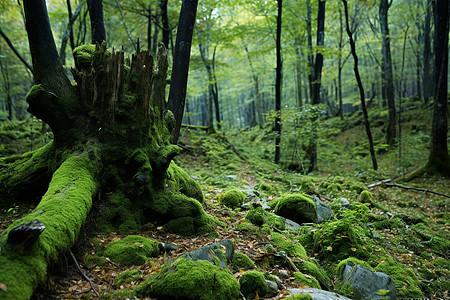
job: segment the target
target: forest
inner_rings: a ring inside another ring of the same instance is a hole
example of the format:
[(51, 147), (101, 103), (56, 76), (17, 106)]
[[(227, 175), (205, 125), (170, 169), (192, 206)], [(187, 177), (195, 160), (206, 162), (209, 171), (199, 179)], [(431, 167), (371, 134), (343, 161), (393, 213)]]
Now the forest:
[(271, 1), (223, 0), (0, 0), (0, 299), (424, 299), (448, 299), (450, 288), (450, 213), (450, 183), (448, 67), (449, 0), (275, 0)]

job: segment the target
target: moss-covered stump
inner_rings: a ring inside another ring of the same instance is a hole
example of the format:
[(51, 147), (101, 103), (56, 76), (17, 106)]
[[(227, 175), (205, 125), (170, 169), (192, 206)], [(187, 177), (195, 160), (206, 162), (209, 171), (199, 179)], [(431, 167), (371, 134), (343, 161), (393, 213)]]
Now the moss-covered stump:
[[(3, 232), (0, 238), (0, 282), (6, 286), (7, 290), (0, 289), (0, 299), (27, 299), (31, 298), (34, 288), (45, 280), (48, 266), (56, 262), (60, 254), (69, 250), (75, 243), (81, 227), (85, 220), (92, 205), (92, 199), (99, 187), (96, 178), (101, 166), (95, 145), (87, 146), (89, 151), (67, 155), (66, 160), (54, 174), (48, 188), (39, 205), (27, 216), (16, 221)], [(8, 241), (8, 233), (14, 228), (22, 224), (29, 222), (36, 219), (45, 225), (45, 229), (41, 234), (34, 245), (21, 251), (20, 246), (11, 245)]]
[(172, 263), (168, 263), (163, 266), (159, 274), (150, 276), (135, 290), (138, 297), (144, 297), (148, 296), (160, 299), (189, 299), (208, 300), (212, 299), (223, 300), (239, 299), (239, 283), (227, 269), (223, 270), (207, 261), (201, 260), (197, 261), (193, 261), (183, 258), (179, 258)]
[(239, 278), (240, 289), (243, 295), (248, 299), (258, 299), (263, 297), (270, 291), (265, 281), (264, 274), (258, 271), (249, 271), (244, 273), (240, 279)]
[(113, 261), (122, 265), (130, 266), (134, 265), (139, 266), (147, 262), (149, 258), (157, 256), (159, 253), (158, 242), (151, 240), (151, 239), (136, 235), (130, 235), (120, 240), (111, 242), (107, 245), (106, 249), (101, 254), (109, 258)]
[(234, 189), (226, 192), (220, 195), (219, 194), (219, 199), (220, 203), (230, 208), (239, 208), (243, 203), (245, 198), (245, 194), (242, 191)]
[(301, 194), (290, 194), (292, 195), (287, 195), (278, 199), (276, 199), (277, 203), (275, 209), (275, 214), (282, 216), (295, 222), (300, 224), (305, 223), (311, 223), (317, 221), (316, 208), (315, 202), (309, 196)]

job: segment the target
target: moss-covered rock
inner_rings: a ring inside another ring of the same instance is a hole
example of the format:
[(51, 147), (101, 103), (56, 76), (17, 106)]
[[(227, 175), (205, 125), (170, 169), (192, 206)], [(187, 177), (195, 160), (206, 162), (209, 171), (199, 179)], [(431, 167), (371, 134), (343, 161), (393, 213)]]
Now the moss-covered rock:
[(249, 271), (244, 273), (239, 280), (240, 285), (240, 289), (243, 295), (248, 299), (255, 299), (257, 294), (259, 299), (259, 297), (264, 297), (268, 293), (269, 289), (265, 281), (264, 274), (258, 271)]
[(320, 289), (320, 285), (318, 281), (315, 277), (301, 273), (302, 272), (294, 272), (295, 280), (295, 282), (301, 284), (301, 286), (305, 287), (316, 288)]
[(127, 270), (121, 273), (115, 277), (113, 286), (118, 287), (124, 283), (127, 282), (135, 281), (140, 279), (141, 274), (138, 269), (135, 269), (131, 270)]
[(101, 254), (109, 258), (113, 261), (118, 263), (122, 265), (130, 266), (135, 265), (141, 265), (145, 263), (150, 257), (153, 257), (159, 254), (158, 242), (152, 240), (141, 236), (135, 235), (130, 235), (118, 241), (111, 242), (107, 245), (106, 250)]
[(344, 218), (339, 220), (330, 222), (324, 223), (320, 229), (314, 233), (313, 239), (314, 241), (313, 248), (318, 254), (318, 258), (333, 261), (339, 261), (347, 258), (351, 256), (363, 259), (368, 258), (370, 254), (369, 251), (371, 248), (368, 239), (366, 235), (369, 234), (368, 230), (363, 229), (360, 225), (350, 218)]
[(280, 217), (270, 212), (266, 211), (261, 207), (256, 207), (256, 208), (249, 210), (245, 218), (245, 219), (249, 221), (253, 224), (260, 227), (264, 224), (268, 224), (269, 226), (274, 227), (280, 230), (284, 230), (285, 228), (284, 220)]
[(306, 259), (307, 257), (306, 252), (304, 248), (299, 242), (292, 239), (287, 234), (283, 235), (279, 233), (273, 232), (272, 231), (271, 238), (271, 244), (277, 247), (277, 250), (281, 251), (285, 251), (288, 256), (291, 257), (302, 258)]
[(382, 272), (390, 276), (394, 282), (397, 290), (397, 298), (425, 298), (420, 288), (420, 282), (415, 273), (412, 269), (406, 267), (400, 263), (395, 262), (391, 257), (387, 256), (374, 268), (375, 271)]
[(240, 207), (243, 203), (245, 198), (245, 194), (242, 191), (234, 189), (226, 192), (220, 195), (219, 194), (219, 199), (220, 203), (230, 208), (236, 208)]
[(372, 202), (374, 198), (373, 194), (369, 191), (367, 190), (363, 190), (360, 195), (360, 201), (363, 203), (370, 203)]
[(233, 260), (232, 258), (233, 267), (236, 269), (251, 269), (255, 267), (255, 263), (246, 255), (242, 253), (234, 253)]
[(204, 300), (217, 299), (219, 300), (238, 299), (239, 295), (239, 284), (230, 272), (225, 270), (221, 270), (209, 262), (204, 260), (194, 261), (188, 260), (184, 258), (180, 258), (171, 263), (165, 264), (161, 269), (159, 274), (151, 276), (145, 280), (143, 284), (136, 288), (136, 293), (138, 297), (144, 297), (148, 296), (160, 299), (193, 299)]
[(309, 196), (302, 194), (290, 194), (279, 199), (275, 209), (276, 214), (284, 217), (300, 224), (305, 223), (317, 222), (316, 206), (313, 200)]
[[(319, 283), (322, 289), (326, 290), (330, 290), (329, 289), (332, 284), (332, 283), (329, 277), (326, 272), (322, 269), (320, 267), (316, 260), (313, 259), (309, 261), (302, 261), (298, 266), (299, 270), (304, 274), (306, 274), (314, 277)], [(314, 286), (309, 286), (312, 287)]]
[(88, 254), (83, 257), (83, 261), (86, 266), (90, 268), (94, 266), (102, 266), (106, 264), (107, 260), (104, 258), (96, 255), (92, 255)]

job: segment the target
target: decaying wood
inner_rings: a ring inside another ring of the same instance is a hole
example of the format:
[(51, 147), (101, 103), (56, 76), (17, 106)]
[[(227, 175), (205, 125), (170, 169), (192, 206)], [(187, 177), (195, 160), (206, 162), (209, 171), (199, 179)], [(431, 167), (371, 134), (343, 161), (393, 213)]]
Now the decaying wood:
[(392, 180), (390, 179), (386, 179), (388, 180), (383, 180), (373, 184), (368, 185), (367, 187), (369, 188), (373, 188), (377, 186), (394, 187), (419, 191), (427, 193), (429, 193), (441, 196), (448, 198), (450, 198), (450, 196), (446, 194), (441, 193), (431, 190), (422, 188), (412, 187), (402, 185), (394, 183), (388, 183)]

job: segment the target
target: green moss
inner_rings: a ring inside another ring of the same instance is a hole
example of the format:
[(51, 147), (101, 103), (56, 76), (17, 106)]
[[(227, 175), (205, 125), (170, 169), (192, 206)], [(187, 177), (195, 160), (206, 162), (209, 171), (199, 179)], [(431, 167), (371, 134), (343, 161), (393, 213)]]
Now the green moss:
[(304, 273), (298, 272), (294, 272), (295, 280), (295, 282), (307, 287), (320, 289), (320, 285), (316, 278), (313, 277), (313, 276), (302, 274)]
[(338, 278), (342, 280), (343, 280), (343, 273), (345, 268), (347, 264), (350, 264), (351, 266), (355, 265), (359, 265), (367, 269), (372, 270), (374, 269), (370, 266), (370, 264), (365, 261), (359, 259), (354, 257), (349, 257), (339, 262), (339, 263), (336, 268), (336, 273)]
[(91, 267), (96, 266), (94, 265), (101, 266), (105, 265), (107, 261), (106, 260), (105, 258), (95, 255), (91, 255), (87, 254), (89, 255), (84, 256), (83, 261), (86, 266)]
[(302, 261), (299, 265), (298, 267), (301, 272), (308, 275), (312, 276), (319, 282), (322, 289), (328, 290), (329, 288), (332, 284), (330, 279), (326, 273), (323, 269), (321, 269), (316, 260), (312, 260), (310, 261)]
[(407, 268), (403, 265), (394, 261), (391, 257), (386, 257), (383, 261), (376, 266), (374, 270), (380, 272), (388, 274), (393, 280), (395, 284), (397, 291), (397, 298), (423, 298), (424, 296), (422, 292), (419, 287), (420, 286), (420, 282), (415, 273), (412, 269)]
[[(8, 287), (7, 293), (0, 289), (0, 299), (29, 299), (36, 285), (43, 282), (47, 273), (47, 266), (56, 262), (60, 253), (64, 253), (72, 247), (92, 205), (92, 198), (97, 189), (96, 173), (101, 169), (97, 159), (96, 148), (88, 146), (86, 152), (75, 155), (66, 154), (63, 159), (63, 163), (53, 175), (47, 191), (38, 206), (27, 216), (12, 223), (2, 234), (0, 238), (0, 281)], [(17, 226), (38, 219), (47, 228), (42, 232), (34, 246), (22, 253), (6, 242), (9, 231)]]
[(245, 196), (243, 192), (239, 190), (230, 190), (220, 195), (219, 194), (219, 199), (220, 203), (230, 208), (236, 208), (240, 207), (243, 203)]
[(111, 259), (111, 260), (120, 264), (128, 266), (135, 265), (141, 265), (145, 263), (150, 257), (153, 257), (159, 254), (158, 242), (152, 240), (141, 236), (134, 235), (130, 235), (121, 240), (111, 242), (107, 245), (106, 250), (101, 254)]
[(76, 47), (73, 51), (73, 55), (75, 60), (75, 64), (77, 68), (79, 71), (86, 70), (90, 70), (92, 66), (92, 62), (94, 53), (96, 49), (96, 45), (82, 45), (78, 47)]
[(285, 251), (288, 256), (291, 257), (302, 258), (306, 259), (307, 257), (306, 252), (303, 246), (299, 243), (290, 238), (291, 237), (287, 234), (283, 235), (275, 232), (272, 232), (271, 237), (271, 244), (272, 244), (277, 247), (279, 251)]
[(181, 218), (174, 219), (168, 222), (167, 227), (168, 231), (174, 233), (184, 236), (194, 235), (196, 231), (195, 228), (194, 222), (194, 218), (190, 217), (179, 217)]
[(127, 282), (135, 281), (139, 280), (141, 275), (138, 269), (134, 269), (132, 270), (127, 270), (121, 273), (115, 277), (113, 285), (114, 287), (118, 287), (124, 283)]
[(219, 300), (238, 299), (239, 295), (239, 284), (232, 274), (221, 270), (216, 266), (205, 260), (193, 261), (183, 258), (179, 258), (172, 264), (165, 264), (158, 275), (149, 277), (145, 282), (136, 289), (136, 294), (140, 297), (151, 296), (160, 299), (191, 299), (206, 300), (215, 299)]
[(127, 234), (137, 232), (140, 228), (139, 224), (143, 218), (140, 210), (135, 208), (136, 203), (134, 203), (121, 192), (116, 192), (109, 197), (105, 208), (102, 215), (98, 218), (98, 227), (99, 231), (105, 234), (114, 231), (116, 231), (121, 234)]
[(295, 295), (288, 297), (287, 298), (287, 299), (298, 300), (314, 300), (314, 299), (311, 295), (307, 294), (297, 294), (299, 295)]
[(110, 290), (105, 292), (101, 294), (99, 299), (104, 300), (124, 300), (135, 299), (135, 292), (132, 290), (126, 289), (122, 289), (124, 290), (116, 290), (118, 291)]
[(249, 222), (242, 222), (236, 226), (236, 230), (241, 231), (247, 232), (249, 234), (258, 234), (259, 232), (259, 227), (256, 226)]
[(367, 190), (363, 190), (360, 195), (360, 202), (365, 203), (370, 203), (372, 202), (374, 198), (372, 193), (371, 192)]
[(265, 281), (264, 274), (258, 271), (248, 271), (242, 275), (242, 276), (239, 280), (240, 285), (240, 289), (243, 295), (248, 299), (256, 299), (256, 292), (259, 297), (263, 297), (267, 294), (269, 290), (267, 285)]
[(323, 224), (321, 229), (315, 232), (313, 237), (314, 243), (312, 249), (318, 253), (318, 258), (333, 261), (339, 261), (347, 258), (351, 256), (357, 257), (361, 259), (365, 259), (369, 257), (369, 249), (371, 249), (366, 236), (368, 232), (358, 225), (355, 221), (350, 218), (344, 218), (339, 220), (325, 223)]
[(301, 194), (292, 194), (282, 197), (281, 197), (275, 208), (275, 212), (279, 215), (287, 218), (301, 224), (302, 223), (314, 222), (317, 221), (316, 210), (316, 206), (313, 200), (309, 197), (305, 195)]
[(248, 212), (245, 218), (245, 219), (249, 221), (253, 224), (260, 227), (265, 223), (264, 216), (264, 211), (261, 207), (257, 207), (259, 208), (252, 209)]
[(233, 266), (236, 269), (251, 269), (255, 267), (255, 265), (253, 261), (246, 255), (242, 253), (239, 253), (235, 252), (232, 260)]

